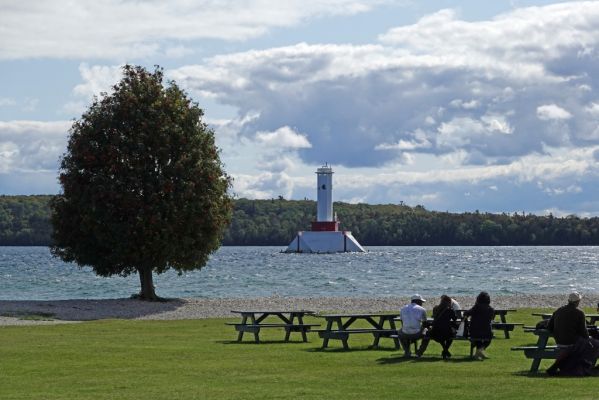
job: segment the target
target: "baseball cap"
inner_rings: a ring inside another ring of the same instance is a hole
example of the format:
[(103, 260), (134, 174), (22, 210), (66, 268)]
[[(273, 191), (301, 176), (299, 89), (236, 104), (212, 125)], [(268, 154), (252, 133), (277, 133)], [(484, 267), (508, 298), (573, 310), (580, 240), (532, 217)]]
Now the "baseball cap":
[(411, 298), (412, 302), (414, 300), (418, 300), (423, 302), (427, 302), (426, 301), (422, 296), (418, 294), (414, 294), (414, 296), (413, 294)]
[(582, 299), (582, 295), (577, 292), (573, 292), (569, 294), (568, 299), (569, 302), (576, 302), (581, 300)]

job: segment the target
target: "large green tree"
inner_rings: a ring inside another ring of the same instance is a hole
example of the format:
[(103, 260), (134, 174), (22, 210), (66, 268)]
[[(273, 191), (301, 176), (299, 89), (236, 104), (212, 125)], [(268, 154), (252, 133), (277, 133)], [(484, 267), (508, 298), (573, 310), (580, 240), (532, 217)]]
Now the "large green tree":
[(161, 273), (171, 268), (179, 272), (201, 268), (205, 265), (210, 254), (218, 248), (231, 216), (232, 201), (229, 195), (230, 179), (223, 169), (213, 132), (202, 120), (203, 112), (173, 81), (164, 86), (162, 70), (158, 67), (152, 72), (138, 66), (123, 66), (123, 77), (110, 94), (102, 94), (71, 127), (67, 151), (62, 157), (59, 178), (63, 192), (52, 200), (53, 254), (66, 261), (90, 267), (100, 276), (139, 274), (141, 287), (140, 299), (157, 300), (153, 282), (153, 273)]

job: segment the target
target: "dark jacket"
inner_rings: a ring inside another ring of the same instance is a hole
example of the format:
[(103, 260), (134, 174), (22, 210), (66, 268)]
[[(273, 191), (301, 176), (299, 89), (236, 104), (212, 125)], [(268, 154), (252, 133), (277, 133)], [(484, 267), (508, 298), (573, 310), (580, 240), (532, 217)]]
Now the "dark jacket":
[(437, 341), (441, 341), (454, 338), (456, 329), (455, 326), (456, 317), (455, 313), (451, 307), (445, 307), (435, 306), (433, 310), (433, 323), (430, 336)]
[(587, 338), (589, 337), (586, 325), (586, 320), (584, 312), (578, 308), (574, 303), (569, 303), (566, 305), (561, 307), (554, 312), (548, 324), (548, 328), (553, 334), (557, 344), (570, 345), (576, 343), (578, 337)]
[(464, 313), (465, 316), (470, 316), (470, 337), (480, 339), (491, 339), (493, 335), (491, 327), (491, 323), (494, 318), (494, 308), (487, 304), (475, 304), (472, 308)]

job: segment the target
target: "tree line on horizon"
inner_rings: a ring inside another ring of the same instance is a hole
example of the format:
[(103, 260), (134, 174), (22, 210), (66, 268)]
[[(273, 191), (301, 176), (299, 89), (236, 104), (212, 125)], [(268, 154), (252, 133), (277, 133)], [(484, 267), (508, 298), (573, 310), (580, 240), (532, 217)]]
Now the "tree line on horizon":
[[(457, 213), (430, 211), (421, 206), (353, 204), (334, 202), (334, 209), (341, 221), (341, 229), (350, 230), (361, 244), (367, 246), (379, 246), (478, 245), (599, 245), (599, 217), (583, 218), (572, 215), (566, 217), (540, 216), (529, 214), (498, 214), (475, 212)], [(280, 246), (288, 245), (299, 230), (309, 230), (316, 213), (316, 202), (309, 200), (287, 200), (280, 198), (268, 200), (238, 199), (234, 201), (234, 209), (231, 224), (225, 233), (222, 245), (259, 246), (267, 245)], [(49, 203), (53, 196), (49, 195), (0, 196), (0, 246), (49, 246), (51, 242), (52, 227), (50, 221)]]

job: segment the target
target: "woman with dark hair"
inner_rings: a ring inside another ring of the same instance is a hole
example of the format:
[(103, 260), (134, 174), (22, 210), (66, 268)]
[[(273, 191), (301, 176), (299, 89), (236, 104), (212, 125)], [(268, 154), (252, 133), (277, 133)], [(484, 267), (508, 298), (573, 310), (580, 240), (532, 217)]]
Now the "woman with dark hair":
[(471, 340), (476, 347), (476, 352), (474, 357), (479, 360), (482, 360), (489, 357), (485, 354), (485, 349), (490, 345), (493, 335), (491, 327), (491, 324), (494, 318), (494, 310), (490, 305), (491, 300), (489, 294), (483, 291), (477, 296), (475, 305), (469, 310), (464, 313), (464, 317), (470, 317), (470, 336)]
[(441, 344), (443, 349), (442, 354), (443, 360), (452, 356), (449, 350), (455, 336), (456, 326), (455, 327), (456, 315), (452, 307), (452, 301), (450, 297), (446, 295), (442, 295), (439, 304), (433, 308), (433, 319), (432, 328), (428, 331), (427, 336), (423, 338), (420, 348), (417, 353), (418, 357), (422, 355), (426, 349), (431, 338)]

